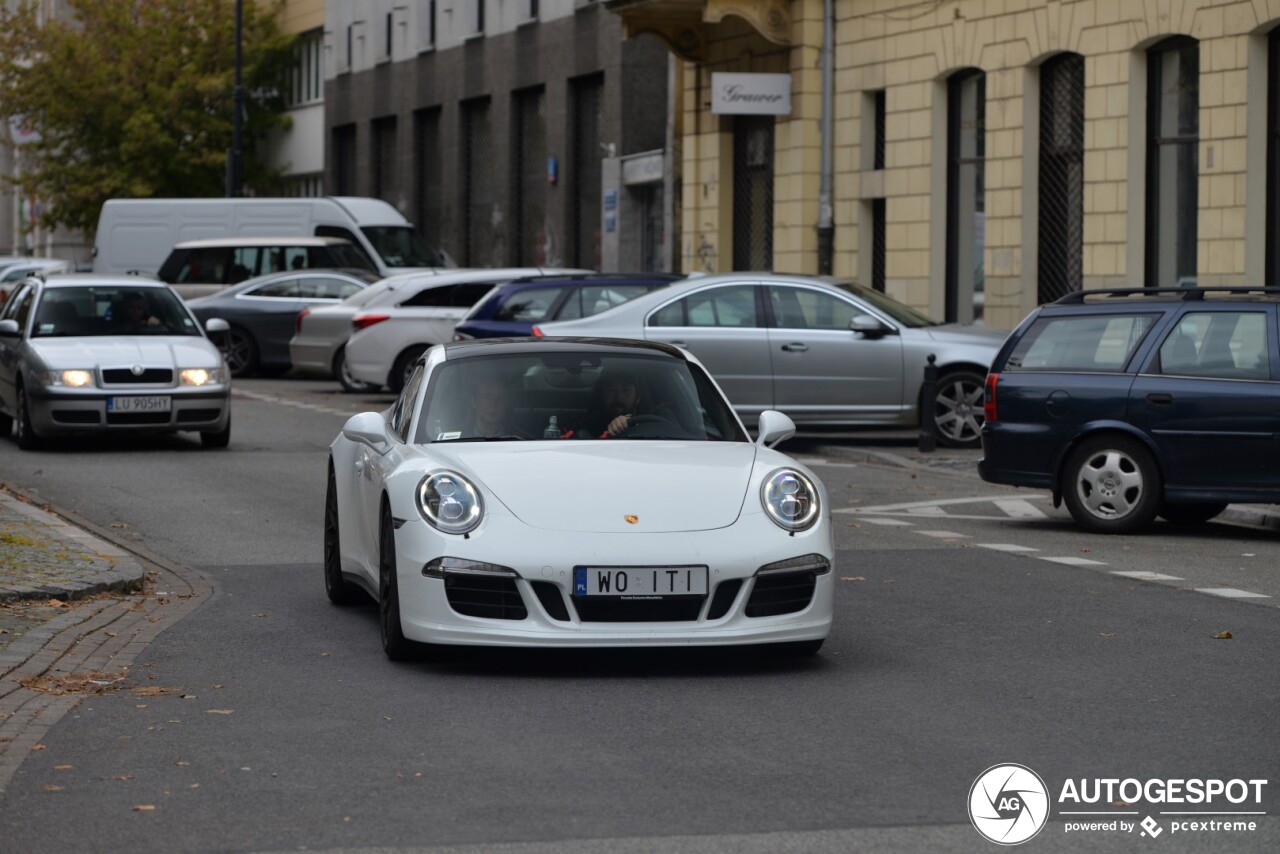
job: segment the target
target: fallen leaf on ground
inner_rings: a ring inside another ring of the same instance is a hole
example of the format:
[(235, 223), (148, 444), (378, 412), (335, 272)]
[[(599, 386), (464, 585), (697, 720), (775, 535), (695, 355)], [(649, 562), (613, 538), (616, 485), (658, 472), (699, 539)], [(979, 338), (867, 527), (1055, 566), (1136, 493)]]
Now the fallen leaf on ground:
[(1214, 639), (1231, 639), (1234, 637), (1230, 631), (1223, 631), (1218, 633), (1213, 636)]
[(173, 693), (179, 689), (175, 687), (157, 686), (149, 686), (141, 688), (136, 688), (133, 692), (136, 696), (141, 697), (163, 696)]
[(47, 749), (46, 745), (42, 743), (36, 743), (29, 749), (32, 751), (41, 751)]
[(250, 616), (257, 618), (265, 617), (268, 616), (264, 613), (255, 613)]
[(119, 522), (114, 522), (109, 526), (113, 528), (125, 529), (129, 527), (129, 523)]
[(211, 709), (206, 711), (208, 714), (227, 715), (233, 714), (234, 710), (228, 709)]
[(61, 608), (70, 607), (67, 603), (61, 600), (54, 598), (49, 598), (45, 604), (50, 607)]
[(65, 764), (59, 765), (54, 766), (54, 770), (68, 770), (73, 768), (74, 766), (70, 764)]
[(864, 581), (867, 579), (862, 576), (842, 576), (840, 580), (848, 582), (860, 581)]
[(122, 781), (128, 781), (134, 779), (134, 775), (128, 774), (124, 775), (119, 775), (112, 778), (113, 780)]
[(153, 805), (136, 805), (131, 809), (136, 812), (155, 811), (157, 808)]
[(55, 792), (64, 791), (64, 788), (62, 786), (52, 785), (45, 785), (43, 788), (44, 791), (49, 792)]

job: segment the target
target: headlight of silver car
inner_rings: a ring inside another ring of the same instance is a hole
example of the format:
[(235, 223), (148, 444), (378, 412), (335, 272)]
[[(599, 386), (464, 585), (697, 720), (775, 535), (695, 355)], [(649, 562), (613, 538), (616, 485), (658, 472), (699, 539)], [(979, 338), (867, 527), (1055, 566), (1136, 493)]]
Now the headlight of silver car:
[(191, 368), (181, 370), (179, 374), (180, 385), (187, 386), (202, 386), (220, 383), (222, 379), (222, 368)]
[(69, 370), (58, 370), (42, 372), (39, 376), (42, 383), (47, 386), (58, 386), (74, 388), (94, 387), (95, 383), (94, 371), (89, 369), (71, 369)]
[(444, 470), (430, 473), (420, 481), (416, 493), (418, 508), (428, 523), (444, 533), (465, 534), (478, 527), (483, 515), (483, 501), (479, 492), (471, 482), (456, 472)]
[(768, 516), (783, 529), (793, 532), (806, 530), (818, 520), (819, 508), (818, 490), (810, 479), (794, 469), (782, 468), (769, 472), (761, 486), (761, 502)]

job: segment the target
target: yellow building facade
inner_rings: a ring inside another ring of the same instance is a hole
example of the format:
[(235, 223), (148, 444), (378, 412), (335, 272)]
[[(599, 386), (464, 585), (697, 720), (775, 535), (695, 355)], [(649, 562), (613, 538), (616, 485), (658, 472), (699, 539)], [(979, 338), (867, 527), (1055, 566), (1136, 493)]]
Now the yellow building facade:
[[(816, 274), (823, 260), (817, 227), (822, 220), (824, 145), (833, 240), (827, 261), (832, 273), (873, 285), (936, 317), (1011, 328), (1034, 306), (1073, 288), (1174, 286), (1190, 284), (1280, 285), (1278, 186), (1280, 121), (1271, 103), (1280, 101), (1280, 0), (832, 0), (613, 0), (629, 35), (655, 34), (684, 61), (681, 115), (681, 267), (685, 272), (760, 268)], [(790, 76), (790, 110), (786, 115), (750, 116), (715, 111), (715, 81), (724, 73)], [(824, 34), (831, 29), (830, 96), (824, 99)]]

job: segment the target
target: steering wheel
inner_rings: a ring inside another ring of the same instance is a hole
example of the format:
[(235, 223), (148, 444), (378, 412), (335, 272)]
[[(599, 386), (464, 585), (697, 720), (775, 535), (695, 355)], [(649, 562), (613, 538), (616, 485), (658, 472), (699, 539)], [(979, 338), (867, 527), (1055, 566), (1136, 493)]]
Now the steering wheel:
[(689, 432), (673, 420), (656, 414), (640, 414), (631, 416), (628, 422), (628, 429), (621, 434), (621, 438), (665, 438), (684, 439), (693, 438)]

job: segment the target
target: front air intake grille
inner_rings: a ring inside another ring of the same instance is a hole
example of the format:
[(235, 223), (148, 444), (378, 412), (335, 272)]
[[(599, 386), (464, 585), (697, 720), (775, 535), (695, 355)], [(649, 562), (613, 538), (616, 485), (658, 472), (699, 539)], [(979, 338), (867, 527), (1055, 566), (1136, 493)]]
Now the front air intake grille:
[(513, 578), (458, 573), (447, 573), (444, 579), (447, 601), (455, 612), (464, 616), (508, 620), (523, 620), (529, 615)]
[(222, 410), (214, 408), (202, 408), (200, 409), (192, 409), (182, 410), (177, 413), (176, 420), (180, 423), (196, 423), (213, 421), (217, 420)]
[(573, 597), (573, 604), (581, 622), (665, 622), (696, 621), (706, 600), (706, 595), (658, 599), (629, 599), (621, 597)]
[(107, 421), (108, 425), (166, 425), (170, 423), (170, 412), (137, 412), (121, 413), (107, 412)]
[(91, 410), (60, 410), (56, 409), (51, 411), (52, 418), (56, 423), (81, 425), (90, 424), (96, 425), (101, 423), (101, 418), (98, 412)]
[(766, 617), (798, 612), (805, 609), (812, 600), (816, 584), (816, 574), (808, 569), (803, 571), (772, 573), (757, 576), (744, 613), (749, 617)]
[(742, 579), (730, 579), (717, 585), (707, 616), (708, 620), (722, 619), (728, 612), (736, 598), (742, 586)]
[(530, 583), (539, 601), (546, 612), (552, 619), (563, 622), (568, 622), (571, 618), (558, 586), (554, 582), (540, 581)]
[(104, 384), (113, 385), (158, 384), (171, 384), (173, 379), (173, 370), (168, 368), (146, 368), (140, 374), (136, 374), (130, 369), (104, 369), (102, 372)]

